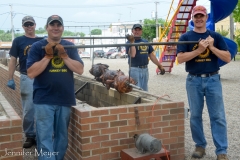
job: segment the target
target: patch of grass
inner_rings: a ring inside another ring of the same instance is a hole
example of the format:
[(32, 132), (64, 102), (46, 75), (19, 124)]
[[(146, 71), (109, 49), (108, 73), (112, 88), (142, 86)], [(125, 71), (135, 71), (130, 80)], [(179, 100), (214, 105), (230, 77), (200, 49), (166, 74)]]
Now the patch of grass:
[(237, 61), (240, 61), (240, 54), (237, 54), (235, 57), (236, 62)]

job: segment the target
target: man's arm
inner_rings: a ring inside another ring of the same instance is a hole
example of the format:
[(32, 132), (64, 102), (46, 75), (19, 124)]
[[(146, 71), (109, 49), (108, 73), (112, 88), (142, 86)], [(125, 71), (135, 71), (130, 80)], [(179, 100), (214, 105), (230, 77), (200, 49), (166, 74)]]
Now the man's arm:
[(194, 58), (199, 55), (205, 51), (209, 44), (207, 40), (201, 40), (198, 45), (198, 48), (197, 49), (190, 52), (181, 52), (177, 54), (178, 61), (180, 64), (184, 62), (186, 62)]
[(32, 66), (27, 69), (27, 71), (28, 77), (33, 79), (34, 78), (40, 74), (44, 71), (48, 64), (51, 59), (44, 57), (43, 59), (39, 61), (34, 63)]
[[(128, 52), (129, 56), (133, 58), (136, 56), (136, 47), (134, 46), (130, 46)], [(131, 44), (135, 42), (135, 39), (133, 34), (129, 35), (128, 33), (126, 36), (127, 40), (128, 38), (129, 43), (131, 43)]]
[(61, 57), (64, 62), (65, 65), (72, 71), (81, 75), (83, 72), (83, 68), (84, 68), (82, 63), (74, 59), (71, 59), (68, 55), (64, 48), (61, 44), (57, 44), (55, 48), (55, 49), (58, 53), (58, 56)]
[(209, 44), (209, 48), (212, 52), (214, 54), (219, 58), (224, 61), (228, 63), (231, 61), (231, 55), (229, 51), (220, 50), (213, 45), (214, 44), (214, 40), (211, 36), (207, 36), (209, 37), (205, 40), (207, 40)]
[(12, 80), (13, 78), (14, 73), (16, 68), (17, 58), (13, 56), (11, 56), (8, 67), (9, 67), (8, 76), (8, 80)]
[(209, 48), (212, 52), (214, 54), (219, 58), (227, 63), (229, 63), (231, 60), (231, 55), (229, 51), (226, 51), (220, 50), (213, 46), (213, 47), (210, 48), (209, 46)]
[(153, 53), (153, 52), (149, 54), (149, 56), (152, 62), (156, 65), (157, 65), (160, 71), (161, 76), (162, 75), (165, 74), (165, 69), (164, 68), (157, 59), (155, 55)]
[(160, 62), (159, 62), (153, 52), (149, 54), (149, 57), (154, 64), (158, 66), (161, 66)]
[(130, 46), (129, 49), (128, 53), (130, 56), (130, 57), (134, 58), (136, 55), (136, 47), (134, 46)]
[(74, 72), (79, 74), (80, 76), (83, 72), (84, 67), (83, 64), (82, 64), (78, 61), (72, 59), (68, 57), (68, 58), (63, 59), (64, 62), (67, 67)]

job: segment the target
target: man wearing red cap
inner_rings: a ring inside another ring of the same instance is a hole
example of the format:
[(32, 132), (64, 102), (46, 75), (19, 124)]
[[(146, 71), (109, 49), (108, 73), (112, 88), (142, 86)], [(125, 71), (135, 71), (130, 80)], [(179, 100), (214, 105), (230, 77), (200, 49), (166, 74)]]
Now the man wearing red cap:
[(186, 71), (188, 74), (186, 81), (186, 87), (187, 93), (191, 116), (190, 119), (190, 126), (192, 134), (193, 141), (195, 142), (196, 148), (191, 157), (198, 158), (202, 158), (206, 154), (205, 150), (207, 143), (204, 134), (203, 130), (202, 115), (204, 104), (204, 100), (205, 98), (209, 114), (212, 134), (213, 139), (216, 150), (217, 160), (228, 160), (227, 155), (228, 142), (227, 135), (227, 127), (225, 115), (223, 99), (222, 92), (222, 87), (220, 79), (219, 71), (218, 58), (228, 63), (231, 61), (231, 56), (229, 52), (226, 44), (221, 35), (217, 33), (206, 28), (206, 23), (208, 18), (207, 9), (203, 6), (197, 6), (193, 8), (192, 14), (192, 18), (194, 25), (194, 29), (185, 33), (180, 37), (179, 41), (199, 41), (199, 44), (185, 44), (177, 46), (177, 54), (178, 62), (181, 63), (186, 62), (185, 65)]

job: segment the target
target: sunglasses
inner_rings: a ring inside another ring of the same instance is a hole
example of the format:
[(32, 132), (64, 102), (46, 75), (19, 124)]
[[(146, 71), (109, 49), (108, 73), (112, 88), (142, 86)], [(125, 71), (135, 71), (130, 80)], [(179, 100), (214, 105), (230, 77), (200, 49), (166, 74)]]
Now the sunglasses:
[(26, 23), (22, 26), (26, 27), (30, 26), (34, 26), (34, 23)]

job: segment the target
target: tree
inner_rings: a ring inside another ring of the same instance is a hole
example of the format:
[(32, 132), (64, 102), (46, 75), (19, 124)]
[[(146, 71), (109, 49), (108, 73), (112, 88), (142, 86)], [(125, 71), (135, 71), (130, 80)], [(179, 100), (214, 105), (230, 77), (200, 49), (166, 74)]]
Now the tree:
[(236, 22), (240, 22), (240, 2), (239, 0), (233, 12), (234, 21)]
[(82, 32), (77, 32), (76, 35), (79, 35), (81, 37), (85, 37), (85, 34)]
[(99, 29), (94, 29), (92, 30), (91, 31), (91, 35), (101, 35), (102, 33), (103, 32)]
[(41, 27), (37, 30), (35, 30), (35, 33), (38, 34), (47, 34), (46, 30), (43, 28)]
[(217, 32), (223, 36), (226, 37), (229, 33), (229, 31), (225, 30), (220, 30), (222, 31), (218, 30), (215, 32)]
[[(156, 37), (156, 23), (154, 19), (144, 19), (143, 32), (142, 36), (143, 38), (149, 40), (147, 41), (152, 41), (152, 39)], [(164, 20), (162, 19), (158, 19), (158, 25), (160, 26), (164, 24)]]
[(240, 51), (240, 29), (237, 29), (235, 32), (235, 36), (234, 41), (237, 43), (238, 47), (238, 51)]
[[(6, 31), (2, 30), (0, 30), (0, 41), (2, 41), (7, 42), (12, 40), (12, 35), (11, 30)], [(85, 37), (85, 34), (81, 32), (74, 32), (65, 30), (63, 34), (63, 36), (76, 36)], [(45, 28), (40, 27), (40, 28), (35, 30), (35, 33), (40, 36), (43, 35), (47, 35), (47, 30), (46, 32)], [(15, 38), (20, 36), (24, 35), (24, 32), (20, 33), (18, 33), (14, 32), (14, 36)]]

